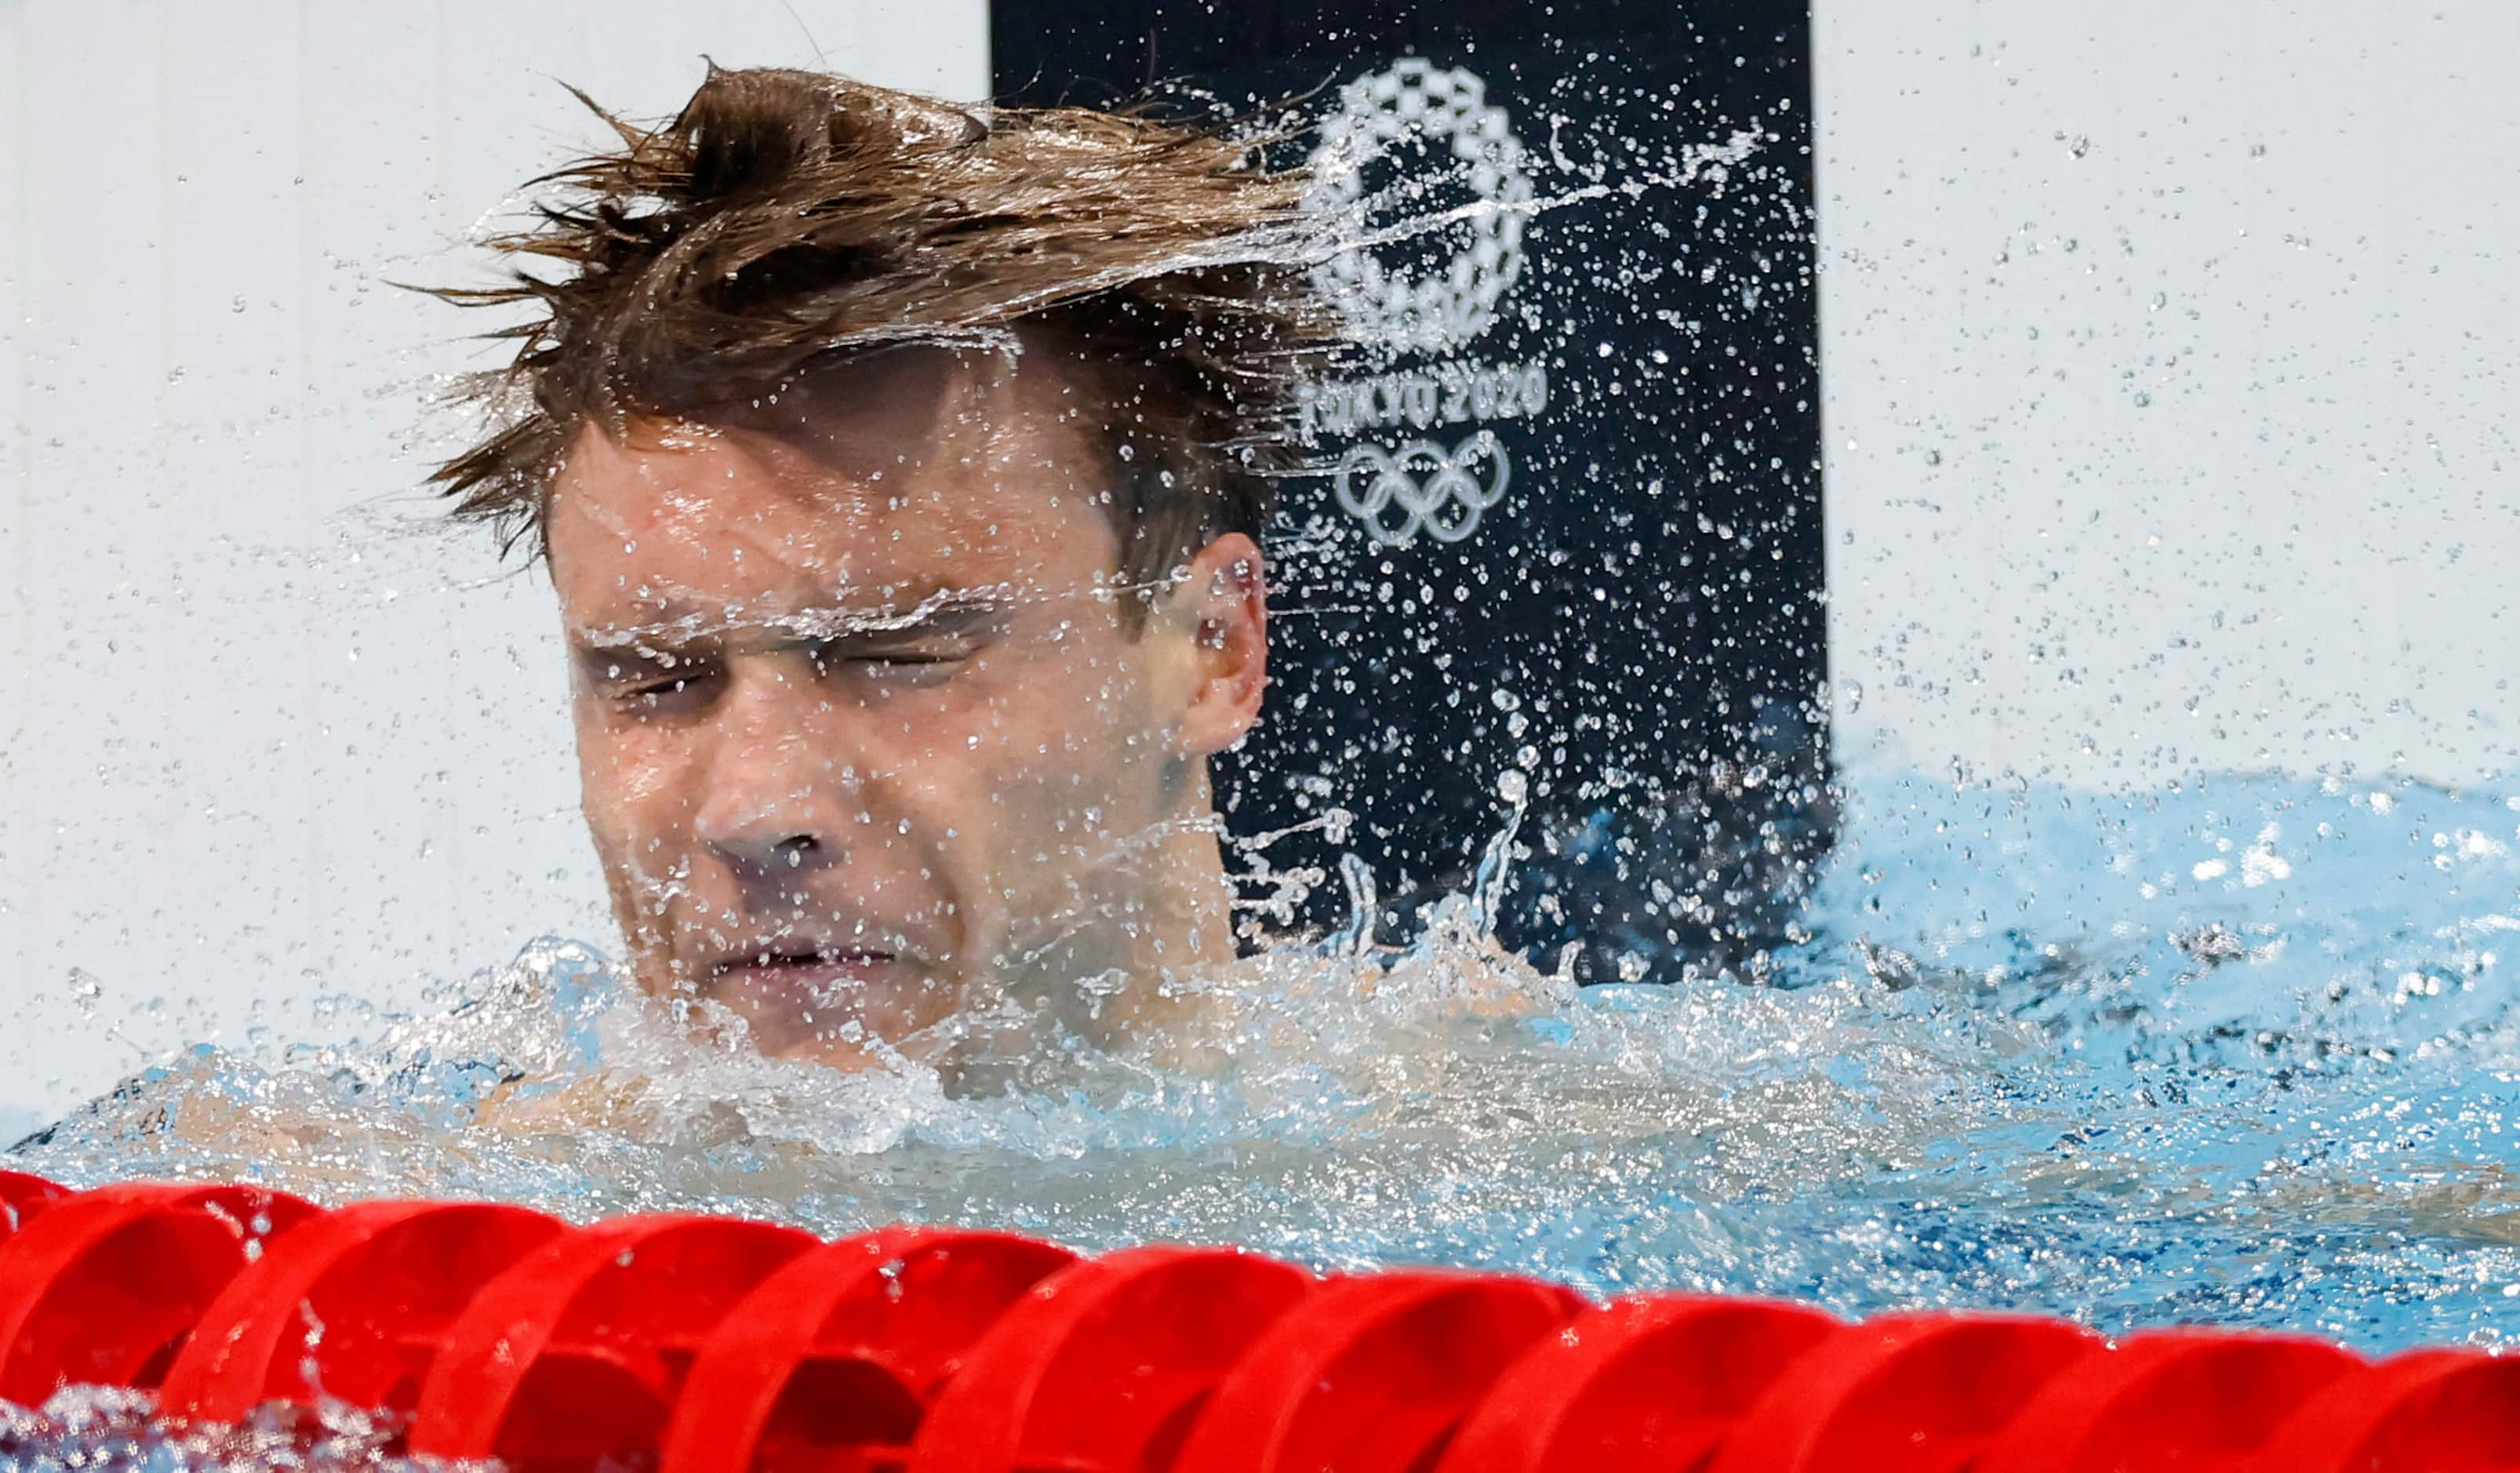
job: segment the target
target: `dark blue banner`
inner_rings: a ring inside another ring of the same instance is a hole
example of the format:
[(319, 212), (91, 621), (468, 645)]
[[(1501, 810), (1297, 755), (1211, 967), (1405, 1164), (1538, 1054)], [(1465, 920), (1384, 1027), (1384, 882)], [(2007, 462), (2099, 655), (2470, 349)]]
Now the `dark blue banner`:
[[(1637, 958), (1679, 951), (1737, 962), (1774, 940), (1802, 863), (1826, 839), (1822, 560), (1807, 12), (1792, 4), (1117, 5), (1079, 10), (1042, 0), (997, 0), (995, 72), (1006, 101), (1143, 102), (1237, 116), (1303, 114), (1317, 208), (1351, 225), (1363, 243), (1316, 271), (1357, 339), (1353, 362), (1303, 390), (1292, 424), (1318, 470), (1287, 487), (1271, 548), (1274, 685), (1261, 729), (1219, 773), (1230, 825), (1241, 837), (1293, 829), (1262, 851), (1272, 866), (1336, 874), (1341, 854), (1361, 857), (1378, 880), (1386, 929), (1406, 928), (1423, 899), (1469, 885), (1489, 841), (1519, 808), (1521, 859), (1497, 919), (1507, 942), (1598, 981), (1641, 971)], [(1309, 923), (1335, 924), (1347, 903), (1334, 877), (1299, 913)]]

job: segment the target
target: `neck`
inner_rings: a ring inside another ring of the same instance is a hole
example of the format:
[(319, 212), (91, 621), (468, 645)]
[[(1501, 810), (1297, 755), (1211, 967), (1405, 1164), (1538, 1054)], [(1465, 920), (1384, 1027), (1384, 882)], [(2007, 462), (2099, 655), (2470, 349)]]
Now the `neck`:
[(1153, 979), (1163, 972), (1212, 966), (1234, 959), (1232, 889), (1224, 864), (1219, 831), (1203, 772), (1186, 815), (1175, 821), (1147, 856), (1149, 881), (1134, 958), (1128, 968), (1133, 976)]

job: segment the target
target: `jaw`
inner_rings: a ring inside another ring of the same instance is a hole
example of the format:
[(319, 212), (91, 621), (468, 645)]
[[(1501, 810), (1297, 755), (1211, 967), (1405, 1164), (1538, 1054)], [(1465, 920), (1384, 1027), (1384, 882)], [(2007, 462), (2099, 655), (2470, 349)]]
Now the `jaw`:
[(1180, 818), (1155, 825), (1073, 882), (1064, 909), (1068, 924), (1044, 924), (1003, 955), (995, 985), (1003, 995), (1031, 1007), (1048, 1009), (1073, 1032), (1107, 1046), (1169, 1027), (1181, 1005), (1164, 985), (1169, 978), (1211, 970), (1235, 960), (1232, 895), (1212, 814), (1205, 813), (1206, 786), (1202, 769)]

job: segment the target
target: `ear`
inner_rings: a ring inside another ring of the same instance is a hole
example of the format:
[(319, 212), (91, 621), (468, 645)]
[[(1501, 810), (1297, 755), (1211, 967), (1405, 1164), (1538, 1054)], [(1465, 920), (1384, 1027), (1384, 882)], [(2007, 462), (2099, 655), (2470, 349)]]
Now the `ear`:
[(1202, 757), (1230, 746), (1250, 730), (1258, 718), (1267, 677), (1265, 578), (1261, 551), (1248, 535), (1231, 532), (1209, 542), (1189, 563), (1183, 580), (1170, 596), (1168, 614), (1193, 630), (1192, 665), (1194, 685), (1179, 730), (1184, 750)]

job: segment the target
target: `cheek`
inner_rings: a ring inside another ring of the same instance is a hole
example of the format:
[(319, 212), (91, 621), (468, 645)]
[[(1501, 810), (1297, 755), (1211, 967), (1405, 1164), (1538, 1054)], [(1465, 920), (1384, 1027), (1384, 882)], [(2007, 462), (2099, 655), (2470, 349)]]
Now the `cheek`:
[(688, 820), (690, 786), (683, 777), (693, 761), (687, 743), (652, 728), (620, 728), (581, 702), (574, 714), (582, 810), (599, 846), (616, 858), (649, 848), (650, 841), (669, 834)]
[(1001, 821), (1028, 855), (1079, 848), (1099, 849), (1114, 829), (1147, 822), (1154, 786), (1147, 757), (1166, 749), (1148, 718), (1149, 701), (1131, 665), (1116, 656), (1078, 653), (1005, 691), (993, 708), (990, 735), (977, 743)]
[(925, 705), (896, 707), (892, 738), (935, 761), (984, 769), (1010, 789), (1109, 762), (1147, 744), (1142, 738), (1155, 733), (1145, 680), (1134, 659), (1135, 647), (1115, 637), (1042, 637), (984, 654), (964, 678), (941, 690)]

